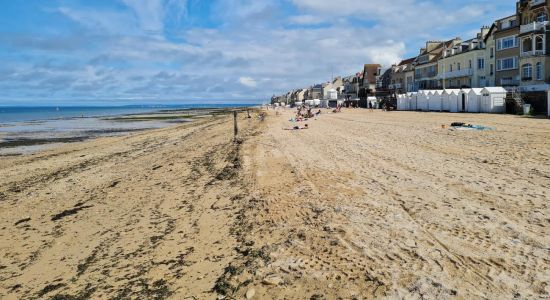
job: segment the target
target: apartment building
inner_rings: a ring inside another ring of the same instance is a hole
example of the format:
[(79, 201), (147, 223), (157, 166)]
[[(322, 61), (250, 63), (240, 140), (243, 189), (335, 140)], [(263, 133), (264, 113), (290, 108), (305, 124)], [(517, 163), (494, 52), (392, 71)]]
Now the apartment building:
[(420, 49), (420, 53), (413, 63), (414, 69), (415, 69), (414, 76), (415, 85), (414, 90), (431, 89), (437, 89), (441, 88), (441, 82), (438, 78), (438, 62), (445, 50), (455, 46), (461, 42), (460, 38), (456, 38), (445, 42), (439, 41), (430, 41), (426, 42), (426, 47)]
[(497, 28), (496, 22), (494, 22), (485, 36), (483, 41), (485, 45), (485, 75), (487, 82), (487, 86), (497, 86), (496, 81), (496, 49), (495, 32)]
[(511, 88), (519, 86), (520, 82), (519, 65), (519, 57), (520, 51), (518, 34), (519, 36), (519, 23), (516, 15), (513, 15), (496, 21), (493, 36), (495, 44), (495, 60), (496, 68), (495, 81), (497, 86), (501, 86)]
[(441, 81), (442, 88), (480, 88), (489, 86), (490, 82), (487, 78), (486, 59), (486, 48), (484, 40), (489, 31), (490, 27), (483, 26), (475, 38), (461, 42), (448, 49), (445, 49), (441, 58), (438, 63), (438, 72), (437, 79)]
[(546, 0), (526, 0), (517, 2), (517, 15), (520, 21), (519, 34), (520, 55), (519, 60), (520, 80), (520, 90), (527, 92), (547, 91), (550, 87), (548, 83), (550, 78), (550, 57), (548, 49), (549, 43), (547, 37), (547, 33), (550, 28), (548, 17), (550, 6)]
[(397, 94), (401, 94), (413, 91), (414, 79), (414, 70), (413, 63), (416, 58), (415, 57), (407, 59), (400, 62), (399, 64), (392, 66), (391, 82), (389, 86), (389, 90), (393, 93)]
[(382, 66), (379, 64), (365, 64), (360, 82), (360, 86), (359, 97), (365, 100), (369, 95), (373, 95), (375, 93), (377, 85), (377, 81), (382, 71)]

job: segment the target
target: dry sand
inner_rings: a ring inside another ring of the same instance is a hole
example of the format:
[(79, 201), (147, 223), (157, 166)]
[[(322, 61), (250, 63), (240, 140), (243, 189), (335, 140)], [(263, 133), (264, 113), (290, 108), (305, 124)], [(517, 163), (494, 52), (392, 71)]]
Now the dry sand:
[[(94, 298), (216, 299), (220, 293), (241, 300), (247, 294), (255, 299), (474, 299), (549, 298), (550, 285), (550, 120), (511, 116), (396, 112), (389, 113), (347, 110), (339, 114), (324, 114), (316, 120), (309, 120), (309, 130), (290, 131), (290, 111), (278, 116), (271, 112), (266, 121), (241, 119), (242, 144), (231, 144), (231, 120), (225, 117), (123, 137), (97, 139), (30, 156), (0, 158), (0, 299), (40, 298), (77, 299)], [(451, 131), (440, 126), (458, 121), (496, 127), (495, 132)]]

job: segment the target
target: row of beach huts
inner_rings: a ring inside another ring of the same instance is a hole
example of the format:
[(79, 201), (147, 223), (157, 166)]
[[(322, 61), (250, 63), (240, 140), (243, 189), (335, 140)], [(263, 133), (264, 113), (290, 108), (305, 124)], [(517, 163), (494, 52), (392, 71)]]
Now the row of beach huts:
[(406, 111), (438, 111), (459, 112), (482, 113), (506, 113), (506, 100), (507, 91), (501, 87), (487, 87), (485, 88), (457, 89), (429, 90), (423, 90), (416, 92), (399, 95), (397, 97), (397, 110)]

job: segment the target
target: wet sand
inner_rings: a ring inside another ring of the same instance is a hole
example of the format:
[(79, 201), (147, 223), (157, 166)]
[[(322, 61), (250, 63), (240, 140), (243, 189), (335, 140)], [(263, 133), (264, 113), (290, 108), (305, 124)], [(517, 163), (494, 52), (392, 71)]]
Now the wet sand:
[[(240, 118), (240, 143), (231, 143), (232, 118), (223, 116), (163, 129), (78, 143), (29, 156), (0, 158), (0, 299), (65, 297), (96, 298), (215, 299), (219, 297), (265, 299), (403, 299), (497, 299), (550, 297), (550, 211), (548, 207), (550, 179), (550, 120), (510, 116), (347, 110), (339, 114), (324, 114), (316, 120), (309, 120), (309, 130), (291, 131), (290, 113), (277, 116), (271, 111), (265, 122)], [(440, 126), (453, 122), (463, 122), (495, 127), (494, 131), (451, 131)]]

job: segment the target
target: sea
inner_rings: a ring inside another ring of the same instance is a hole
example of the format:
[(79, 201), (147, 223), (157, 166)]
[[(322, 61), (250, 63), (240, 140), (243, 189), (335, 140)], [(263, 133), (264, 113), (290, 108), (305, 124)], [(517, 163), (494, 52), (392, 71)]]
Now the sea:
[(144, 105), (122, 106), (63, 106), (17, 107), (13, 106), (7, 107), (0, 106), (0, 156), (28, 154), (56, 146), (62, 143), (84, 140), (97, 137), (129, 134), (133, 132), (164, 127), (175, 124), (176, 120), (126, 121), (122, 122), (111, 119), (121, 116), (125, 116), (164, 113), (171, 111), (180, 111), (200, 109), (209, 109), (252, 106), (248, 104), (186, 104), (184, 105)]

